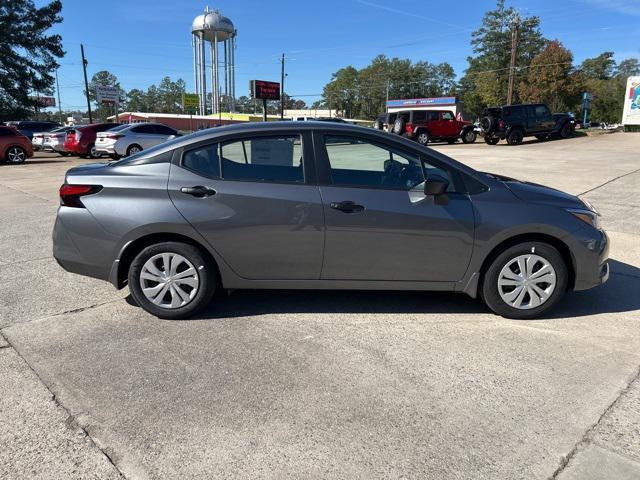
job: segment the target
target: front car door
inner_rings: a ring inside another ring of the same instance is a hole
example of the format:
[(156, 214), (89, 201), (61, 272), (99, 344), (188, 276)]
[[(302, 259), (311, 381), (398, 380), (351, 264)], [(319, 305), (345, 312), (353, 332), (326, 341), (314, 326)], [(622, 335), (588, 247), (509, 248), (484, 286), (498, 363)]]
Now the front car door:
[(536, 120), (539, 126), (540, 130), (545, 132), (549, 132), (553, 130), (555, 125), (555, 122), (552, 114), (547, 106), (543, 104), (538, 104), (540, 105), (535, 105)]
[[(467, 195), (456, 191), (463, 191), (456, 173), (433, 159), (368, 136), (316, 131), (314, 140), (326, 227), (325, 252), (321, 279), (452, 282), (460, 280), (466, 271), (473, 248), (474, 216), (471, 203)], [(446, 198), (438, 199), (424, 194), (424, 180), (432, 175), (444, 176), (451, 182)]]
[(316, 185), (311, 136), (291, 130), (281, 133), (224, 137), (192, 146), (175, 153), (169, 179), (169, 194), (179, 211), (201, 234), (238, 276), (248, 279), (289, 280), (293, 279), (316, 280), (320, 278), (324, 241), (324, 226), (322, 204), (318, 186)]
[(440, 114), (442, 132), (442, 136), (449, 138), (454, 138), (458, 136), (458, 123), (456, 122), (454, 114), (450, 111), (441, 111)]

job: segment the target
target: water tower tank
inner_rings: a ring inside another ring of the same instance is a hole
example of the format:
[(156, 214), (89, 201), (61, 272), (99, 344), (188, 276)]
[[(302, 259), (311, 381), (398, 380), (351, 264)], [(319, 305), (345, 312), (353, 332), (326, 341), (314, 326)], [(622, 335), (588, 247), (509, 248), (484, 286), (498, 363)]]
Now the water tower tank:
[(234, 26), (230, 19), (220, 14), (220, 12), (216, 10), (196, 17), (192, 23), (192, 33), (202, 33), (205, 40), (210, 42), (214, 42), (217, 32), (217, 39), (219, 43), (226, 40), (234, 34), (235, 30)]

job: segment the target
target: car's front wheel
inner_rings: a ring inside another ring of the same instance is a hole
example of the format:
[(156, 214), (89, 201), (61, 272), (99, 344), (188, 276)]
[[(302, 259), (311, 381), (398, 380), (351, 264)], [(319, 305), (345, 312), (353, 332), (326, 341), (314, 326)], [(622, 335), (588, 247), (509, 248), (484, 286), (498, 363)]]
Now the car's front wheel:
[(497, 145), (499, 141), (499, 139), (500, 138), (496, 137), (485, 136), (484, 139), (485, 143), (486, 143), (489, 145)]
[(5, 160), (10, 163), (15, 164), (19, 164), (24, 163), (27, 157), (26, 151), (21, 147), (17, 146), (13, 146), (8, 148), (5, 154)]
[(568, 279), (567, 267), (562, 257), (556, 248), (548, 244), (540, 242), (525, 242), (506, 249), (491, 262), (482, 279), (481, 294), (488, 307), (496, 313), (507, 318), (526, 319), (539, 317), (552, 308), (562, 297), (567, 289)]
[(216, 287), (216, 269), (198, 248), (188, 244), (177, 242), (163, 242), (146, 247), (135, 257), (129, 269), (128, 280), (130, 291), (136, 303), (148, 312), (160, 318), (173, 319), (181, 319), (188, 318), (202, 309), (210, 302)]
[(522, 143), (524, 136), (522, 130), (518, 128), (511, 130), (509, 134), (507, 136), (507, 143), (510, 145), (518, 145)]

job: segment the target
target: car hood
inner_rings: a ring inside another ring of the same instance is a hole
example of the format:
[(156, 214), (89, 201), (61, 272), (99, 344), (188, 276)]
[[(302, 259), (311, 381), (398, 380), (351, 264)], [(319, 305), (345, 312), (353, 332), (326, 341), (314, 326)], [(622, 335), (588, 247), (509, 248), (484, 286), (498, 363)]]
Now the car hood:
[(529, 182), (526, 182), (500, 175), (489, 173), (484, 173), (501, 182), (518, 198), (526, 202), (555, 206), (561, 208), (574, 208), (583, 209), (587, 208), (583, 202), (578, 197), (547, 186)]

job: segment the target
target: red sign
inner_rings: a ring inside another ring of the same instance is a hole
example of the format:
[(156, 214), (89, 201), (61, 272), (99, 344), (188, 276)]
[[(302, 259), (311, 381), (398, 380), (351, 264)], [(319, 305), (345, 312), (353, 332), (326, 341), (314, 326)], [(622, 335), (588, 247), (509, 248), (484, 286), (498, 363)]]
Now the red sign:
[(250, 90), (252, 97), (256, 99), (273, 100), (280, 100), (280, 83), (260, 80), (250, 80)]

